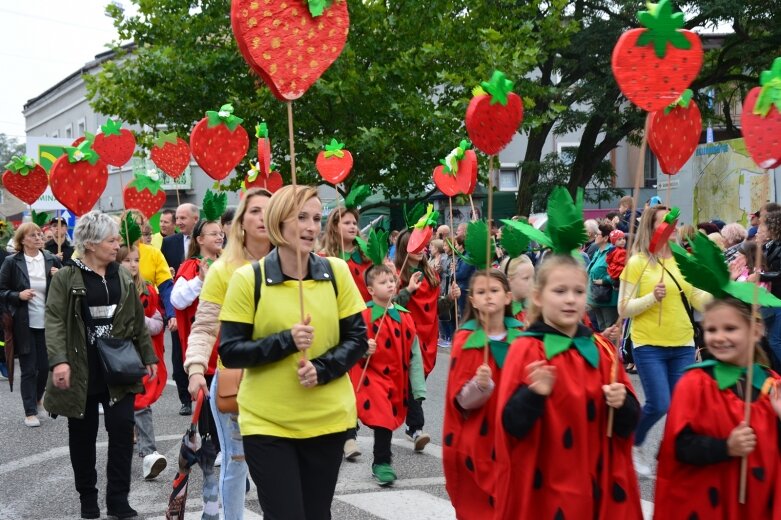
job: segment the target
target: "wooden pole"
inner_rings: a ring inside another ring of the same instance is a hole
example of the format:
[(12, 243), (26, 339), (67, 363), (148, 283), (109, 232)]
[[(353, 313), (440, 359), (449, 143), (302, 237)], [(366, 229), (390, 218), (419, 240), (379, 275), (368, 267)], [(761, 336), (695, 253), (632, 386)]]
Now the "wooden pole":
[[(291, 182), (295, 195), (298, 191), (297, 178), (295, 162), (294, 127), (293, 118), (293, 112), (292, 101), (287, 101), (288, 128), (289, 132), (289, 148), (291, 171)], [(300, 240), (296, 242), (296, 267), (298, 275), (299, 308), (300, 320), (303, 324), (305, 317), (303, 286), (303, 281), (302, 264), (300, 250)], [(306, 351), (302, 351), (302, 357), (306, 362), (307, 358)]]
[[(452, 254), (451, 265), (452, 278), (451, 283), (455, 283), (457, 258), (455, 248), (455, 240), (450, 240), (451, 256)], [(452, 197), (449, 197), (450, 232), (452, 237), (455, 237)], [(458, 299), (454, 300), (454, 304), (455, 330), (458, 330), (459, 326), (459, 318)], [(450, 288), (448, 288), (449, 293)]]
[[(488, 198), (488, 215), (486, 221), (487, 228), (486, 251), (486, 265), (485, 269), (486, 283), (490, 280), (491, 260), (492, 256), (491, 251), (491, 221), (493, 210), (493, 185), (492, 180), (494, 161), (495, 155), (489, 156), (487, 200)], [(489, 359), (490, 341), (488, 337), (488, 318), (485, 314), (481, 312), (484, 321), (483, 328), (486, 335), (486, 343), (484, 349), (484, 364), (488, 364)]]
[(472, 216), (471, 217), (471, 221), (476, 221), (477, 219), (477, 213), (474, 205), (473, 198), (471, 194), (468, 195), (471, 208), (471, 212)]

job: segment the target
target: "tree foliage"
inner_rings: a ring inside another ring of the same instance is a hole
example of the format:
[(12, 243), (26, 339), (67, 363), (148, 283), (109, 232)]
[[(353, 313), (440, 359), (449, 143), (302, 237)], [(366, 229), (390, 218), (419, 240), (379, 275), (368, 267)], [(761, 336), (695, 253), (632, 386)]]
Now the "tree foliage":
[(19, 143), (15, 138), (7, 136), (6, 134), (0, 133), (0, 167), (5, 171), (5, 166), (13, 156), (24, 154), (26, 149), (25, 145), (23, 143)]

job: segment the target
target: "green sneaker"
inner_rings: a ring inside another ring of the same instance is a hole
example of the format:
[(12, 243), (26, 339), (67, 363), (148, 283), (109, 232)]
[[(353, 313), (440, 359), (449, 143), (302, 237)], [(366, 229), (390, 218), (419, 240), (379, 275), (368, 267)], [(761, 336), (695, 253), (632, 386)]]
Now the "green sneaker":
[(373, 476), (378, 482), (380, 486), (388, 486), (393, 484), (396, 480), (397, 476), (391, 465), (387, 463), (377, 464), (372, 465), (372, 470)]

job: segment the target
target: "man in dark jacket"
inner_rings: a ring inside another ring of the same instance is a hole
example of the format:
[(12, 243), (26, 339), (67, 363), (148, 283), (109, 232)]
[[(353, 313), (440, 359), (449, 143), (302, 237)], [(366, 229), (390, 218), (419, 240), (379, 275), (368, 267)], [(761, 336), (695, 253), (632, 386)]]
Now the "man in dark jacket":
[(74, 248), (70, 242), (68, 235), (68, 228), (66, 219), (62, 217), (54, 217), (49, 223), (54, 235), (54, 237), (45, 243), (44, 247), (47, 251), (56, 256), (63, 262), (70, 260), (74, 252)]

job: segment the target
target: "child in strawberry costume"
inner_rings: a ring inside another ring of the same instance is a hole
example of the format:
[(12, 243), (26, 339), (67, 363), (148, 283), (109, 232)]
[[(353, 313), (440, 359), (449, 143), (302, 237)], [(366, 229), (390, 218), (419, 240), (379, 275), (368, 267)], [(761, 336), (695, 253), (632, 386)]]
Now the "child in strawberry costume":
[(525, 309), (526, 301), (530, 294), (534, 280), (535, 268), (527, 254), (530, 240), (514, 227), (504, 226), (501, 233), (500, 245), (505, 254), (500, 264), (500, 268), (508, 279), (512, 293), (513, 317), (525, 324)]
[(521, 333), (522, 324), (513, 317), (512, 295), (507, 277), (500, 271), (492, 268), (487, 275), (485, 270), (479, 270), (471, 277), (469, 288), (469, 304), (465, 313), (465, 322), (454, 337), (451, 353), (451, 365), (447, 384), (443, 433), (443, 459), (446, 487), (458, 519), (478, 519), (491, 518), (494, 513), (494, 492), (497, 474), (494, 461), (494, 437), (497, 396), (495, 390), (501, 379), (502, 370), (509, 346)]
[(347, 262), (351, 274), (365, 302), (371, 300), (371, 296), (367, 288), (364, 276), (365, 272), (373, 264), (362, 252), (355, 240), (359, 235), (359, 213), (357, 209), (345, 208), (337, 208), (330, 213), (325, 230), (324, 248), (321, 255), (341, 258)]
[[(117, 253), (116, 259), (133, 277), (144, 310), (146, 327), (149, 332), (157, 359), (164, 359), (164, 344), (163, 307), (155, 286), (141, 279), (139, 272), (139, 252), (135, 244), (141, 236), (140, 228), (131, 215), (126, 215), (120, 228), (123, 244)], [(138, 455), (143, 458), (143, 478), (149, 480), (154, 479), (167, 465), (167, 459), (156, 451), (153, 417), (151, 406), (159, 399), (166, 385), (167, 375), (165, 364), (161, 362), (156, 377), (151, 380), (147, 374), (143, 377), (144, 393), (136, 395), (134, 404), (137, 438)]]
[[(656, 518), (780, 519), (781, 511), (776, 502), (781, 486), (781, 461), (778, 456), (780, 440), (781, 395), (778, 390), (779, 374), (753, 363), (751, 388), (752, 396), (750, 424), (745, 424), (745, 394), (748, 383), (746, 379), (751, 349), (760, 360), (764, 358), (762, 351), (755, 347), (763, 334), (761, 323), (757, 323), (751, 338), (753, 284), (731, 281), (723, 256), (719, 248), (700, 233), (691, 240), (692, 255), (673, 243), (671, 248), (682, 274), (689, 282), (718, 298), (706, 307), (703, 321), (705, 345), (714, 358), (690, 367), (677, 384), (673, 396), (660, 449), (655, 499)], [(739, 504), (739, 486), (742, 456), (748, 459), (746, 504)], [(762, 288), (757, 302), (764, 307), (781, 307), (781, 301)]]
[(351, 369), (350, 374), (356, 393), (358, 416), (362, 423), (374, 430), (374, 459), (372, 465), (373, 476), (382, 487), (395, 482), (396, 474), (391, 465), (391, 446), (392, 432), (404, 423), (407, 413), (407, 396), (411, 393), (416, 400), (425, 398), (425, 382), (415, 323), (409, 311), (391, 301), (396, 288), (395, 274), (390, 267), (381, 264), (372, 266), (366, 271), (366, 284), (372, 298), (363, 314), (367, 327), (369, 347), (368, 354)]
[[(580, 323), (586, 307), (587, 279), (585, 268), (572, 254), (587, 240), (582, 218), (582, 190), (578, 194), (577, 205), (564, 188), (555, 188), (548, 203), (549, 219), (545, 236), (522, 225), (516, 226), (534, 240), (552, 249), (539, 267), (527, 319), (531, 325), (510, 347), (498, 387), (495, 433), (496, 474), (501, 476), (495, 487), (495, 518), (502, 520), (522, 518), (561, 518), (583, 520), (616, 518), (642, 520), (639, 490), (632, 460), (632, 433), (639, 419), (640, 407), (613, 345)], [(608, 416), (613, 413), (612, 437), (608, 437)]]

